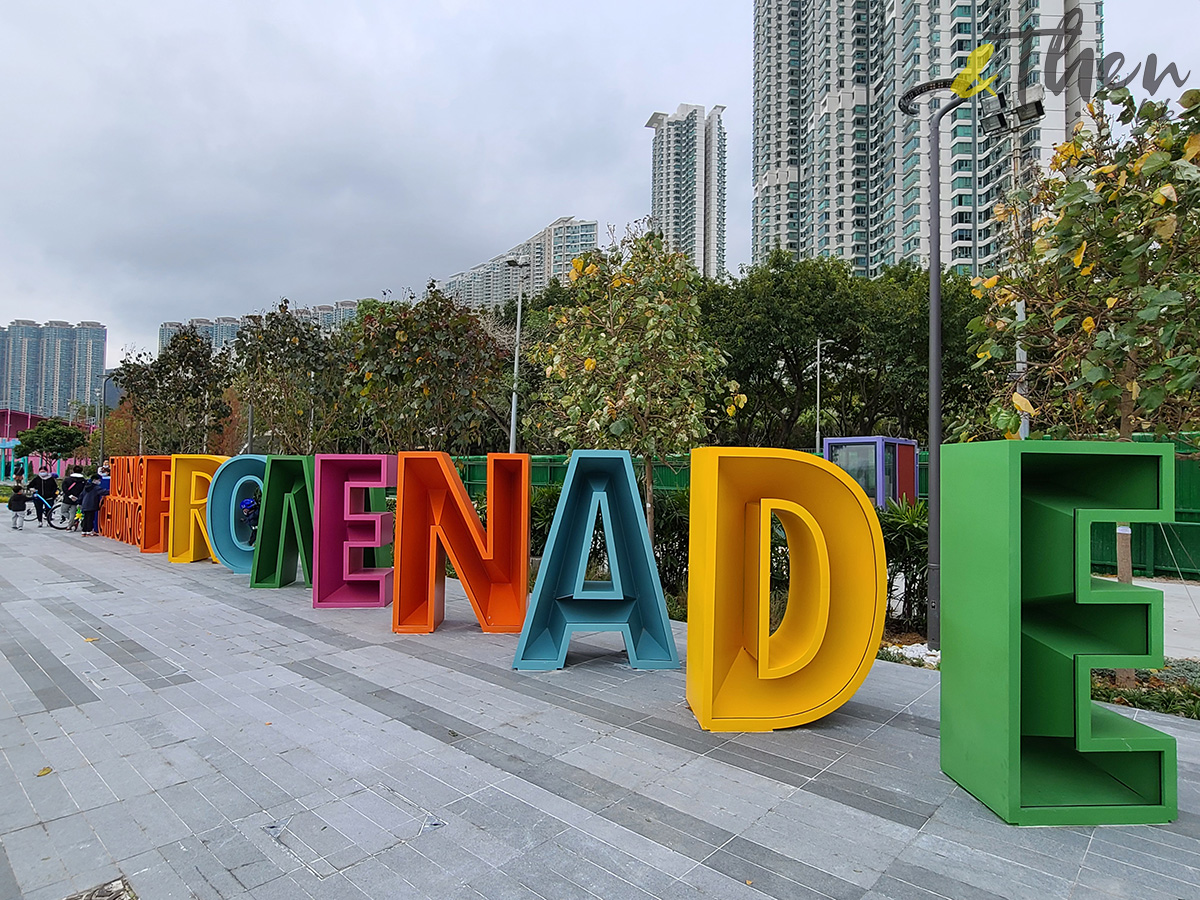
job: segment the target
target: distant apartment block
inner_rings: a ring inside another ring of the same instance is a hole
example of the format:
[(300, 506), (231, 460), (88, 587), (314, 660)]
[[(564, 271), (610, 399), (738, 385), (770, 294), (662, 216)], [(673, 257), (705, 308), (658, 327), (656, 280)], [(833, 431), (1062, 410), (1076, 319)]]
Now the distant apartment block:
[(714, 106), (706, 116), (704, 106), (681, 104), (674, 114), (655, 112), (645, 126), (654, 129), (652, 160), (651, 216), (653, 227), (662, 232), (671, 248), (686, 254), (705, 277), (714, 278), (725, 272), (726, 154), (726, 136), (722, 121), (724, 106)]
[[(577, 220), (573, 217), (561, 217), (527, 240), (505, 252), (462, 272), (457, 273), (439, 284), (444, 291), (468, 306), (499, 306), (523, 292), (528, 296), (539, 293), (547, 287), (553, 277), (565, 282), (573, 260), (582, 254), (597, 247), (597, 222)], [(528, 259), (529, 267), (509, 265), (509, 260), (517, 260)]]
[(906, 259), (926, 263), (930, 252), (926, 222), (929, 199), (929, 118), (933, 104), (946, 102), (950, 94), (923, 100), (919, 116), (905, 116), (897, 109), (897, 98), (925, 80), (954, 77), (966, 68), (976, 47), (994, 40), (995, 51), (982, 78), (997, 75), (993, 90), (1006, 92), (1011, 104), (1045, 86), (1045, 118), (1018, 133), (984, 134), (982, 124), (990, 94), (981, 94), (954, 110), (943, 128), (942, 263), (963, 270), (996, 265), (1003, 257), (1003, 236), (991, 210), (1014, 186), (1014, 169), (1024, 178), (1034, 163), (1046, 164), (1055, 145), (1071, 137), (1087, 101), (1074, 74), (1056, 95), (1046, 74), (1055, 40), (1044, 32), (1070, 20), (1078, 27), (1066, 42), (1058, 70), (1072, 73), (1102, 49), (1103, 3), (1092, 0), (890, 0), (886, 3), (869, 0), (754, 0), (754, 97), (752, 262), (763, 263), (777, 247), (801, 258), (830, 255), (848, 260), (859, 274), (876, 276), (884, 266)]
[(106, 327), (100, 323), (87, 321), (74, 325), (61, 321), (50, 321), (43, 325), (30, 320), (17, 319), (6, 328), (0, 328), (0, 407), (24, 413), (49, 417), (73, 418), (80, 406), (97, 402), (103, 381), (106, 350)]
[[(197, 317), (189, 319), (186, 323), (177, 321), (164, 322), (159, 325), (158, 348), (160, 353), (177, 333), (191, 326), (217, 350), (232, 346), (240, 330), (251, 318), (259, 318), (258, 314), (239, 317), (219, 317), (212, 319)], [(292, 308), (292, 314), (305, 321), (311, 322), (328, 331), (356, 318), (358, 300), (343, 300), (332, 304)]]

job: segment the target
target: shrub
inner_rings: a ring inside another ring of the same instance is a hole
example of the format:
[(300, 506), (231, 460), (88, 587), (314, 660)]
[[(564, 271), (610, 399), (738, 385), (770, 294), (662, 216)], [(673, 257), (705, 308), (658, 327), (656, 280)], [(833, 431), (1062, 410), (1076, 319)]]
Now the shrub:
[(894, 630), (926, 633), (928, 609), (928, 508), (925, 501), (912, 502), (905, 500), (900, 502), (890, 501), (879, 516), (888, 562), (888, 588), (889, 624)]

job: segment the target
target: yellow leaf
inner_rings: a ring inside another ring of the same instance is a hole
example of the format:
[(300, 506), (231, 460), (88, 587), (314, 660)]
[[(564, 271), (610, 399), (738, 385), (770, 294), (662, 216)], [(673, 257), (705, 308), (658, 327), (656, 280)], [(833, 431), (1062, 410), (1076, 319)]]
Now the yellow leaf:
[(1126, 384), (1126, 389), (1130, 392), (1132, 400), (1136, 402), (1140, 394), (1140, 386), (1136, 380), (1135, 381), (1131, 381)]
[(1114, 173), (1117, 168), (1115, 164), (1110, 164), (1097, 168), (1092, 174), (1096, 176)]
[(1028, 414), (1032, 415), (1036, 414), (1036, 410), (1025, 396), (1015, 391), (1012, 396), (1012, 402), (1017, 409)]
[(575, 271), (579, 272), (583, 271), (584, 264), (582, 258), (575, 258), (572, 262), (572, 267)]
[(1081, 329), (1086, 333), (1091, 334), (1095, 329), (1096, 325), (1093, 317), (1089, 316), (1081, 322)]
[(1095, 265), (1094, 263), (1090, 263), (1086, 266), (1080, 270), (1081, 275), (1086, 276), (1090, 275), (1094, 269)]
[(1153, 202), (1159, 205), (1165, 205), (1167, 201), (1176, 202), (1177, 198), (1176, 190), (1172, 184), (1167, 183), (1160, 186), (1156, 191), (1152, 198)]
[(373, 377), (373, 373), (371, 372), (367, 372), (364, 376), (364, 380), (366, 381), (370, 381)]
[(1145, 163), (1153, 153), (1158, 151), (1151, 149), (1146, 151), (1143, 155), (1136, 160), (1133, 166), (1133, 171), (1135, 176), (1140, 175), (1140, 174)]
[(580, 274), (580, 269), (572, 268), (569, 273), (569, 279), (573, 284), (579, 278)]
[(977, 353), (977, 358), (982, 359), (989, 359), (992, 355), (989, 350), (982, 350)]
[(94, 642), (99, 640), (99, 637), (88, 637), (84, 638), (85, 642)]
[(36, 774), (37, 777), (42, 777), (50, 774), (54, 771), (51, 767), (47, 766), (39, 770)]
[(998, 283), (999, 279), (997, 275), (993, 275), (985, 281), (984, 280), (983, 287), (986, 289), (991, 289), (995, 288)]
[(1154, 230), (1158, 237), (1165, 240), (1169, 239), (1174, 235), (1177, 225), (1177, 218), (1175, 214), (1171, 213), (1155, 224)]
[(1106, 301), (1106, 304), (1109, 309), (1111, 309), (1119, 302), (1119, 298), (1109, 296)]
[(1006, 431), (1005, 436), (1005, 440), (1019, 440), (1021, 436), (1019, 432)]
[(594, 274), (598, 271), (598, 267), (594, 264), (590, 264), (584, 269), (584, 273), (588, 275)]
[(1194, 158), (1200, 153), (1200, 134), (1192, 134), (1186, 141), (1182, 158), (1186, 161), (1190, 162)]
[(1072, 258), (1073, 264), (1077, 269), (1081, 266), (1087, 246), (1087, 242), (1085, 239), (1081, 244)]
[(585, 371), (590, 372), (594, 371), (597, 364), (595, 359), (589, 356), (584, 363), (584, 367)]
[(730, 417), (734, 416), (736, 412), (736, 408), (734, 404), (729, 404), (726, 408), (727, 415)]

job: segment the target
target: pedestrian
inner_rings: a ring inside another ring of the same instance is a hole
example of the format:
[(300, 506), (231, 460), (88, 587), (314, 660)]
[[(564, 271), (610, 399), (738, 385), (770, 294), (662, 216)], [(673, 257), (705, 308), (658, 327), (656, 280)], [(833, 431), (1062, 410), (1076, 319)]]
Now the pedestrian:
[(39, 528), (44, 526), (43, 518), (49, 520), (52, 514), (51, 510), (58, 492), (57, 482), (46, 465), (42, 464), (39, 468), (37, 476), (30, 480), (29, 487), (37, 518)]
[(14, 485), (12, 493), (7, 503), (7, 507), (12, 514), (12, 528), (15, 530), (23, 530), (23, 524), (26, 510), (27, 500), (22, 483), (19, 481)]
[(62, 487), (63, 500), (61, 510), (61, 522), (70, 523), (67, 530), (73, 530), (77, 527), (76, 518), (76, 513), (81, 498), (88, 481), (83, 472), (82, 466), (76, 465), (68, 476), (64, 479)]
[(98, 473), (92, 475), (81, 496), (80, 505), (83, 515), (83, 536), (99, 536), (99, 520), (98, 513), (103, 499), (107, 492), (102, 486), (101, 477)]
[(98, 473), (101, 478), (101, 485), (106, 494), (111, 492), (111, 484), (110, 469), (107, 459), (98, 468)]

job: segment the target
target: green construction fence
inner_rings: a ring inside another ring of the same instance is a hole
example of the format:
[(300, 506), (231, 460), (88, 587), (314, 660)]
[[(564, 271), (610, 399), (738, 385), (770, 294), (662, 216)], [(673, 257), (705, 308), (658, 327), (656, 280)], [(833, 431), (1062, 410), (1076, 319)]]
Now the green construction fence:
[[(1191, 580), (1200, 580), (1200, 459), (1176, 458), (1176, 522), (1171, 524), (1133, 524), (1132, 543), (1134, 575), (1141, 577), (1181, 577)], [(532, 483), (534, 488), (562, 484), (569, 459), (567, 455), (534, 455), (532, 459)], [(685, 455), (655, 464), (655, 485), (663, 490), (687, 490), (690, 482), (689, 460)], [(1116, 562), (1115, 526), (1097, 526), (1093, 534), (1092, 549), (1093, 566), (1097, 572), (1115, 572)], [(456, 463), (468, 492), (474, 497), (482, 497), (486, 491), (486, 456), (457, 457)], [(927, 497), (928, 472), (928, 452), (920, 451), (918, 488), (921, 498)], [(1200, 442), (1200, 434), (1188, 435), (1175, 443), (1181, 453), (1193, 453)], [(1137, 435), (1135, 441), (1154, 441), (1152, 435)], [(640, 479), (642, 466), (635, 460), (635, 468)]]

